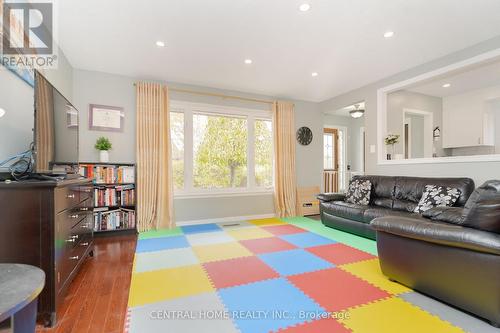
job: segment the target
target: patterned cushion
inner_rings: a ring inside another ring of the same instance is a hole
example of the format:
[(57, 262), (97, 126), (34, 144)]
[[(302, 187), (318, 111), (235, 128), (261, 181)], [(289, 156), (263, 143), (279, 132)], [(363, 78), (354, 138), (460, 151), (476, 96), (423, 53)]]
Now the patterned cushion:
[(449, 207), (453, 206), (460, 196), (460, 190), (455, 188), (445, 187), (434, 185), (426, 185), (422, 197), (414, 211), (416, 213), (420, 214), (434, 207), (443, 207), (447, 206)]
[(349, 185), (348, 192), (347, 190), (345, 202), (361, 205), (369, 205), (371, 197), (372, 185), (371, 181), (367, 180), (352, 180)]

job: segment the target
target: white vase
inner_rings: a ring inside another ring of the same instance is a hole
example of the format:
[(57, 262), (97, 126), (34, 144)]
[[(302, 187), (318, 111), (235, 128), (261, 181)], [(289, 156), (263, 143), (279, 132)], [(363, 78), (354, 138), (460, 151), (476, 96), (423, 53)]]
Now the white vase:
[(103, 163), (108, 163), (109, 161), (109, 152), (105, 150), (100, 150), (100, 162)]

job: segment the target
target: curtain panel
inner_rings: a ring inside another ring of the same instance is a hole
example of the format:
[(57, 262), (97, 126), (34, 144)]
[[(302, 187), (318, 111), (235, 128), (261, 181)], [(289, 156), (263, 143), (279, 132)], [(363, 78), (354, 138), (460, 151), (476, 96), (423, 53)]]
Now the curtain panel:
[(156, 83), (140, 82), (136, 84), (137, 106), (136, 146), (137, 166), (137, 227), (139, 232), (176, 227), (173, 220), (173, 190), (171, 156), (170, 126), (168, 88), (163, 85)]
[(278, 217), (291, 217), (296, 215), (296, 178), (295, 155), (295, 137), (294, 130), (295, 126), (294, 115), (294, 104), (287, 102), (278, 102), (273, 103), (273, 115), (275, 158), (275, 191), (274, 196), (275, 212)]

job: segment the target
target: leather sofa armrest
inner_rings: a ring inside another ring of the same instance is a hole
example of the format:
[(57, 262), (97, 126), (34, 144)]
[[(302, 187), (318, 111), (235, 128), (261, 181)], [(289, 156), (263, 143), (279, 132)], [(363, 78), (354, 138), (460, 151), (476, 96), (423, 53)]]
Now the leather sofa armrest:
[(464, 208), (460, 207), (434, 207), (422, 213), (422, 216), (430, 219), (436, 221), (440, 221), (455, 224), (461, 225), (464, 220), (463, 213), (464, 215)]
[(403, 217), (388, 216), (375, 219), (371, 222), (372, 228), (378, 232), (384, 232), (404, 237), (428, 242), (437, 244), (492, 254), (500, 255), (500, 235), (495, 233), (478, 230), (471, 228), (447, 223), (435, 222), (422, 219), (407, 218)]
[(345, 199), (345, 194), (341, 193), (324, 193), (317, 195), (317, 199), (321, 201), (322, 202), (341, 201), (344, 201)]

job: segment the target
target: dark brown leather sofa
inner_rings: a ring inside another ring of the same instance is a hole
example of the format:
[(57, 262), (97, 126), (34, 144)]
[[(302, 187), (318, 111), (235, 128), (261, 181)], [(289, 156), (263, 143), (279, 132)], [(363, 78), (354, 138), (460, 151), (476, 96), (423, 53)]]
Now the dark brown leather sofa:
[(386, 276), (407, 286), (486, 319), (495, 327), (499, 327), (500, 321), (500, 181), (489, 181), (474, 191), (464, 207), (446, 207), (434, 208), (424, 213), (422, 217), (387, 216), (375, 219), (370, 224), (376, 232), (378, 252), (382, 271)]
[(421, 198), (426, 185), (434, 185), (445, 186), (459, 189), (461, 194), (455, 205), (458, 208), (463, 207), (474, 190), (474, 183), (472, 179), (466, 178), (431, 178), (409, 177), (371, 176), (356, 176), (352, 179), (370, 180), (372, 184), (372, 191), (370, 205), (365, 206), (344, 202), (345, 195), (336, 193), (319, 194), (321, 221), (327, 226), (372, 239), (376, 239), (376, 233), (369, 223), (376, 218), (387, 216), (397, 216), (403, 218), (421, 218), (418, 214), (412, 213)]

